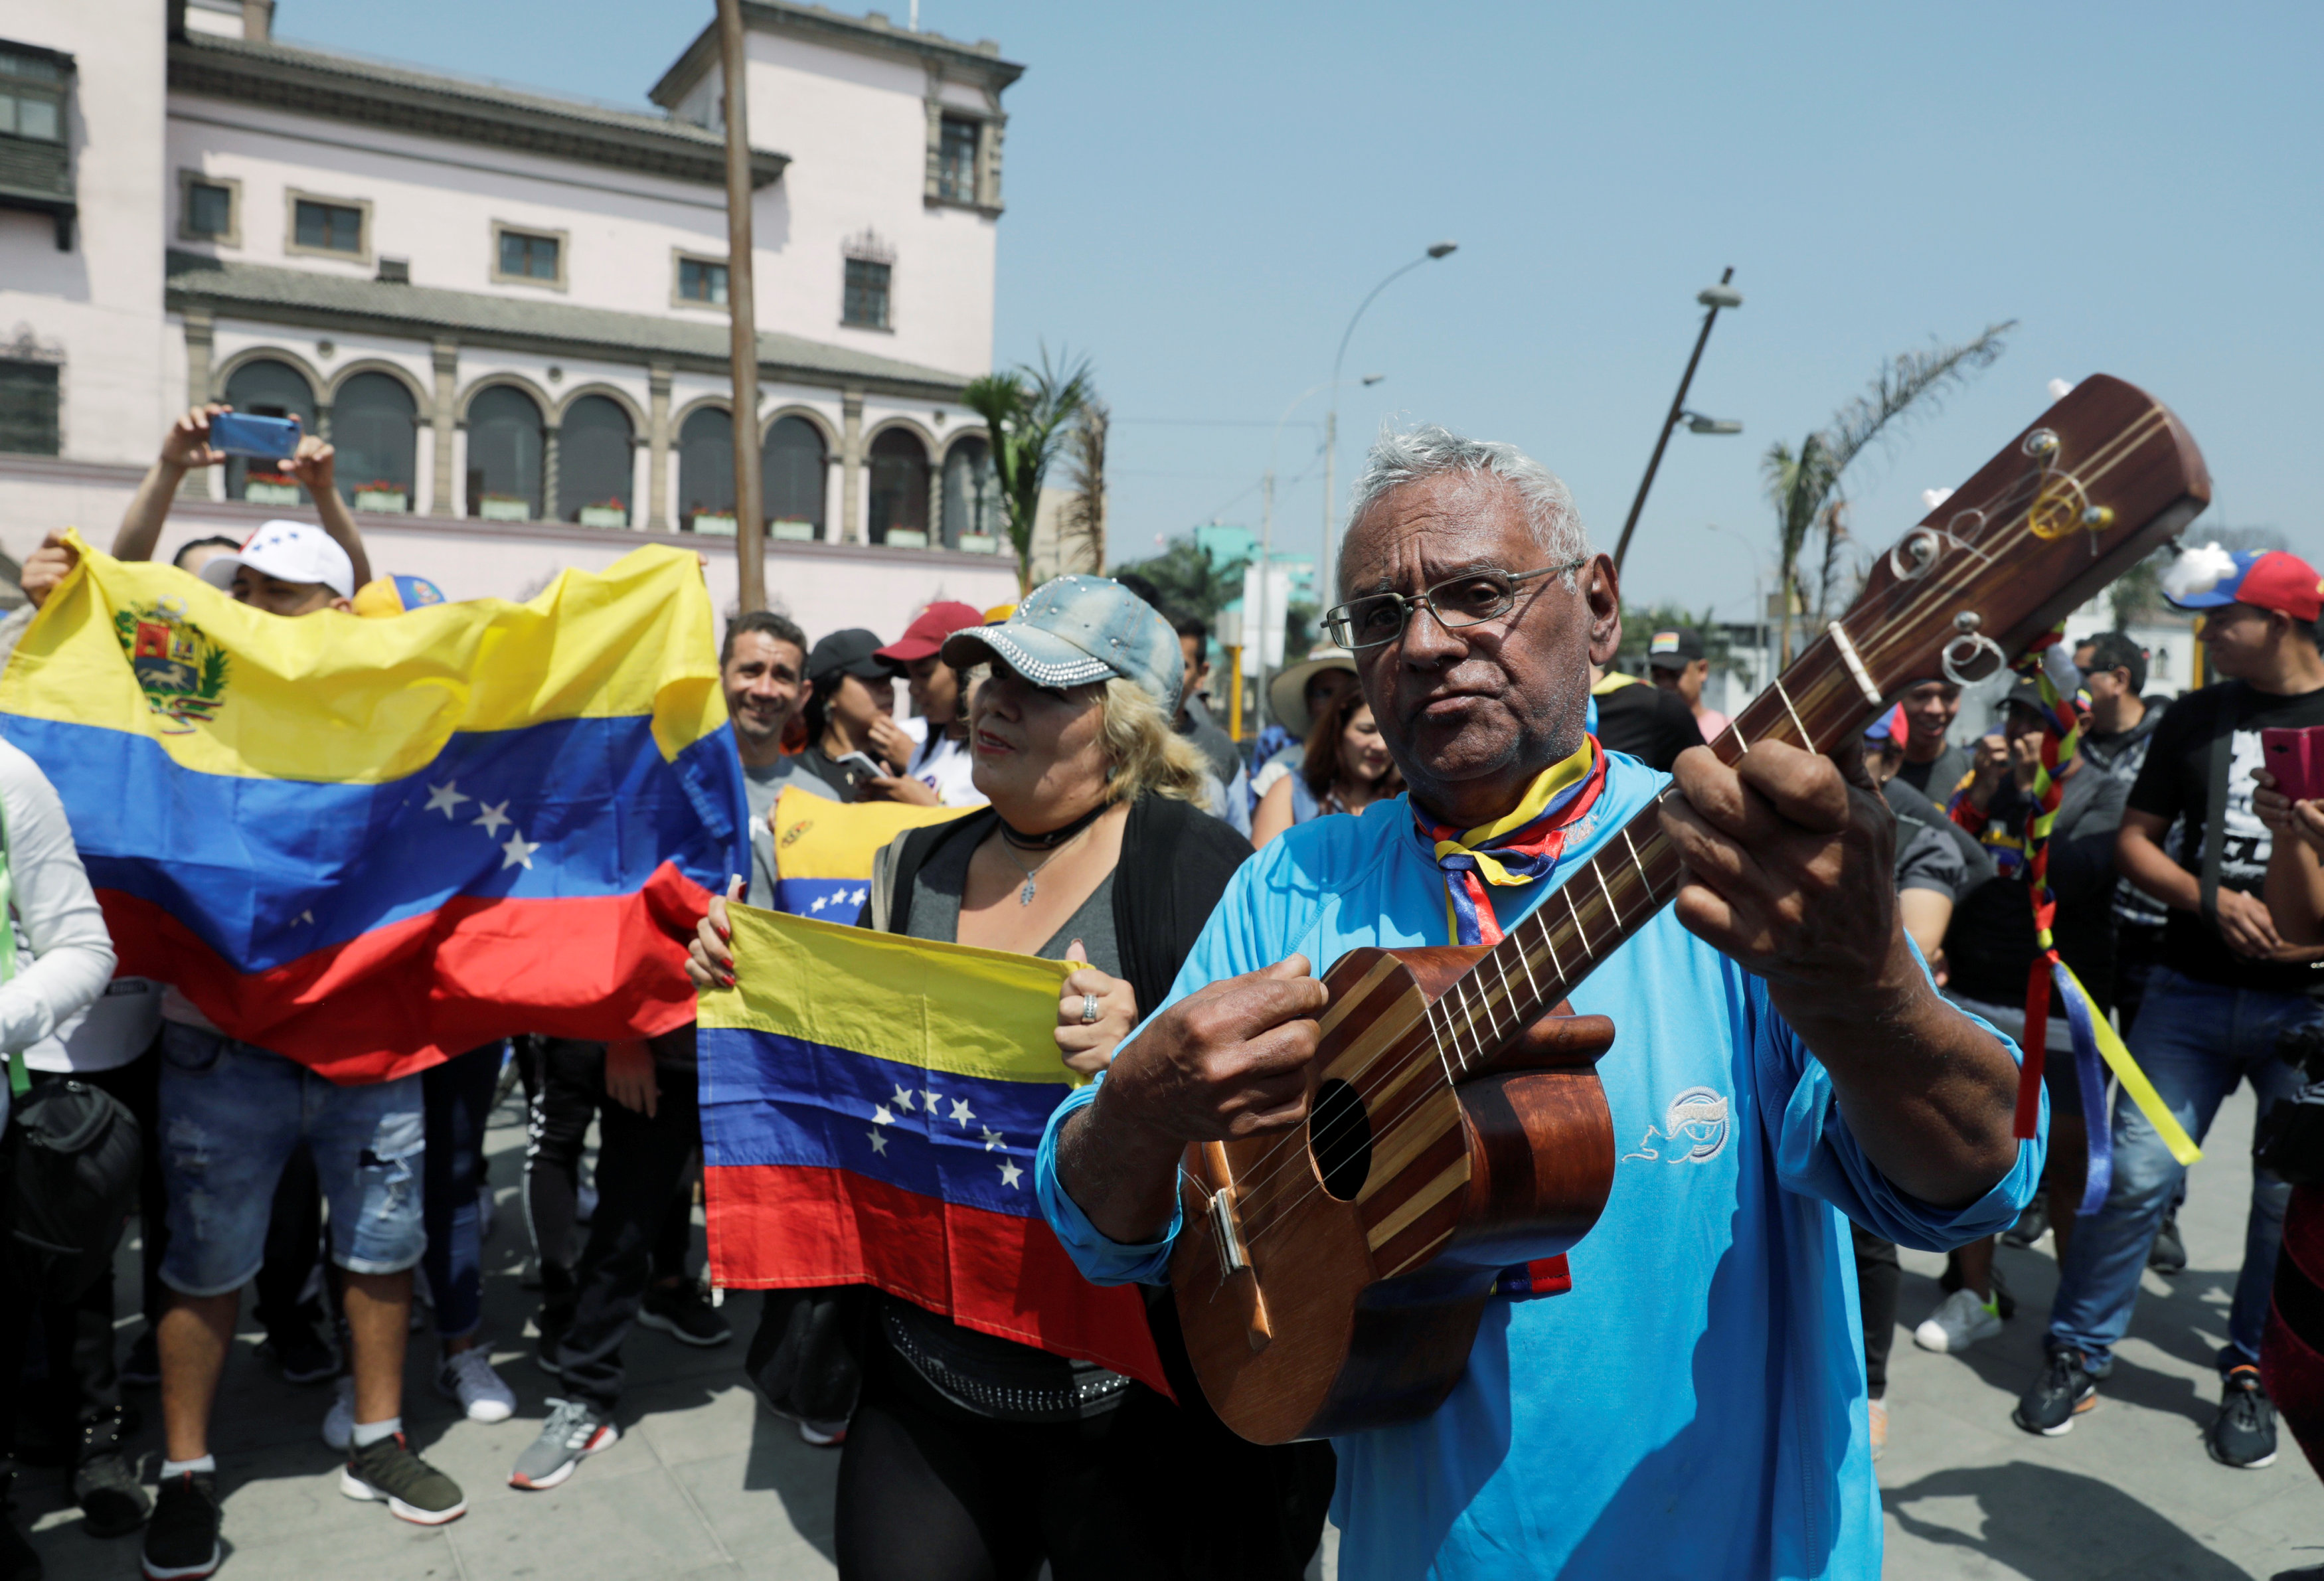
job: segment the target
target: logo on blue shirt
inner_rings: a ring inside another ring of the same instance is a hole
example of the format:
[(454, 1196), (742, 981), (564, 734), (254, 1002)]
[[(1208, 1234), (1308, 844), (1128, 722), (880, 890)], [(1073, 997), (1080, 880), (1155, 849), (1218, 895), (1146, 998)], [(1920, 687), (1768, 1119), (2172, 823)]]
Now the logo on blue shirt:
[[(1707, 1086), (1692, 1086), (1680, 1092), (1671, 1099), (1662, 1128), (1648, 1126), (1637, 1151), (1624, 1156), (1628, 1160), (1705, 1163), (1723, 1151), (1730, 1133), (1729, 1097)], [(1665, 1151), (1656, 1151), (1655, 1142), (1662, 1142)]]

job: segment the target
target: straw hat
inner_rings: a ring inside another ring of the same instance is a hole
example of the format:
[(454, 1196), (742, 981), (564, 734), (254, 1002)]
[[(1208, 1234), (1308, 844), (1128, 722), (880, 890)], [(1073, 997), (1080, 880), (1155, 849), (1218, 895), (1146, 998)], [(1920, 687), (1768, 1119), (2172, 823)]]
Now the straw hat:
[(1352, 652), (1327, 643), (1314, 645), (1305, 661), (1286, 668), (1269, 680), (1268, 696), (1271, 717), (1297, 737), (1304, 739), (1314, 724), (1305, 699), (1307, 683), (1317, 674), (1336, 669), (1352, 675), (1358, 673)]

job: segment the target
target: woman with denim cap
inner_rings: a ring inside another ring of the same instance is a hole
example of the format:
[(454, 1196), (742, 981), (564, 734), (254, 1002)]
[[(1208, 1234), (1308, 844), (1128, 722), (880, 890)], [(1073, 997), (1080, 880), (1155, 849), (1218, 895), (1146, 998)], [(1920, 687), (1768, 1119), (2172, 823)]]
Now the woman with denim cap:
[[(1063, 986), (1056, 1035), (1062, 1061), (1084, 1074), (1102, 1070), (1148, 1006), (1158, 1003), (1249, 845), (1227, 825), (1197, 809), (1207, 771), (1196, 749), (1172, 729), (1184, 669), (1177, 636), (1150, 607), (1110, 579), (1071, 576), (1038, 588), (1005, 624), (954, 632), (942, 657), (972, 675), (969, 738), (986, 810), (909, 832), (879, 854), (864, 924), (896, 933), (1084, 963)], [(843, 1448), (836, 1521), (839, 1569), (851, 1581), (1032, 1576), (1046, 1558), (1056, 1576), (1299, 1576), (1314, 1549), (1333, 1484), (1332, 1451), (1322, 1444), (1259, 1448), (1231, 1436), (1208, 1410), (1187, 1364), (1167, 1291), (1157, 1291), (1148, 1312), (1178, 1404), (1121, 1375), (973, 1330), (884, 1292), (863, 1291), (856, 1332), (863, 1383)], [(696, 982), (729, 980), (724, 907), (715, 901), (694, 947)]]

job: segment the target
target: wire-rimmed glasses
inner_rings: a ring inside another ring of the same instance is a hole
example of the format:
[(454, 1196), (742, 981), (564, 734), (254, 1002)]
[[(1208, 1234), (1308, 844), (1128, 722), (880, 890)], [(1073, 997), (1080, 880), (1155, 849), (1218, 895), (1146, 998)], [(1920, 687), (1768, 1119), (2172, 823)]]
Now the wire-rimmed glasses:
[(1579, 559), (1523, 573), (1512, 573), (1492, 567), (1468, 571), (1410, 596), (1391, 592), (1365, 596), (1337, 606), (1324, 614), (1322, 620), (1331, 639), (1345, 649), (1360, 650), (1390, 643), (1402, 634), (1413, 608), (1425, 604), (1441, 624), (1449, 630), (1476, 625), (1506, 615), (1516, 605), (1519, 584), (1579, 569), (1588, 561)]

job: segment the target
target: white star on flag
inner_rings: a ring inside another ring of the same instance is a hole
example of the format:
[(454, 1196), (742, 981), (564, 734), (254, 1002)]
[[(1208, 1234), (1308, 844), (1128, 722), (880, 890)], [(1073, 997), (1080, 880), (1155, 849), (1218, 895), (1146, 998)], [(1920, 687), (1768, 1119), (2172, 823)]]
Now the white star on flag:
[(872, 1116), (876, 1124), (886, 1125), (895, 1123), (894, 1115), (885, 1105), (876, 1105)]
[(893, 1089), (893, 1102), (896, 1109), (908, 1114), (913, 1111), (915, 1096), (913, 1091), (898, 1085)]
[(529, 871), (532, 866), (531, 856), (540, 847), (540, 843), (528, 843), (519, 831), (512, 831), (512, 839), (502, 846), (504, 855), (503, 868), (520, 864)]
[(312, 926), (315, 920), (311, 911), (302, 911), (297, 920)]
[(810, 912), (819, 911), (826, 907), (829, 897), (818, 896), (812, 902), (809, 909)]
[(923, 1107), (933, 1115), (935, 1112), (940, 1096), (932, 1090), (923, 1089), (920, 1095), (923, 1101)]
[(859, 907), (864, 903), (868, 895), (868, 889), (860, 887), (853, 892), (852, 897), (853, 901)]
[(1001, 1133), (989, 1127), (981, 1127), (985, 1151), (991, 1151), (997, 1146), (1004, 1145)]
[(459, 804), (474, 798), (456, 790), (456, 781), (448, 781), (442, 786), (429, 785), (430, 795), (423, 811), (441, 810), (447, 821), (454, 821), (456, 807)]
[(1017, 1188), (1017, 1183), (1022, 1173), (1021, 1169), (1011, 1160), (1000, 1166), (1000, 1172), (1003, 1185), (1011, 1189)]
[(510, 802), (505, 800), (499, 804), (481, 804), (482, 815), (472, 821), (472, 825), (482, 827), (489, 837), (496, 837), (498, 828), (512, 822), (505, 810)]
[(883, 1133), (876, 1130), (866, 1133), (875, 1154), (884, 1156), (887, 1142)]
[(952, 1114), (951, 1117), (964, 1129), (968, 1122), (974, 1117), (967, 1100), (953, 1100)]

